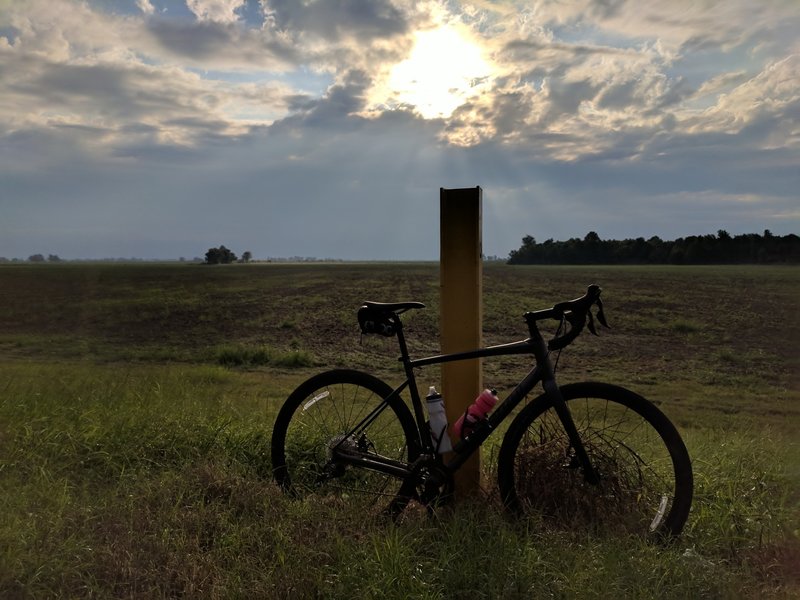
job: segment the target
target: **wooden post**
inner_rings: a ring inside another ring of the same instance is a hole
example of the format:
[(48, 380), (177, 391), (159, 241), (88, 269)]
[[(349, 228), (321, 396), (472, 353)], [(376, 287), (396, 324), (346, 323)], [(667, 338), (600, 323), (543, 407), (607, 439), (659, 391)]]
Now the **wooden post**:
[[(482, 346), (482, 189), (478, 187), (462, 189), (440, 189), (440, 332), (442, 353), (450, 353), (475, 349)], [(466, 410), (482, 389), (481, 359), (442, 364), (442, 392), (445, 402), (448, 421), (452, 425)], [(456, 475), (456, 495), (467, 495), (477, 492), (480, 482), (480, 456), (476, 452)], [(456, 438), (451, 429), (450, 434), (455, 444)]]

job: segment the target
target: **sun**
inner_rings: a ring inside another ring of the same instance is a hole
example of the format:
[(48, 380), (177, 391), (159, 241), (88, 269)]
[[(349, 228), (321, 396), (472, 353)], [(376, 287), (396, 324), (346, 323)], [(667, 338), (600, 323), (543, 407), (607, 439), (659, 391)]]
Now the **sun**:
[(414, 45), (410, 56), (392, 68), (387, 79), (391, 104), (412, 106), (416, 112), (426, 119), (448, 117), (460, 106), (477, 94), (485, 87), (494, 70), (484, 57), (480, 47), (451, 26), (444, 26), (433, 30), (416, 32)]

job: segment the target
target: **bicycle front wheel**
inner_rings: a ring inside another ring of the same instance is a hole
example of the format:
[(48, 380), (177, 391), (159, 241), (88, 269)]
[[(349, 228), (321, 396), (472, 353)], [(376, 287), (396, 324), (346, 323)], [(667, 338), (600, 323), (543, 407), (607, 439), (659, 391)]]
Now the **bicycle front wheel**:
[[(397, 499), (403, 480), (397, 477), (337, 460), (337, 452), (345, 451), (366, 456), (381, 457), (407, 463), (418, 456), (417, 430), (410, 411), (398, 395), (384, 403), (393, 391), (389, 385), (366, 373), (350, 370), (333, 370), (313, 377), (301, 385), (290, 395), (278, 415), (273, 431), (271, 447), (273, 470), (276, 482), (286, 491), (296, 497), (317, 496), (320, 500), (369, 511), (391, 503), (395, 512), (401, 510), (407, 500)], [(371, 420), (364, 421), (372, 413)]]
[(513, 421), (503, 441), (498, 458), (498, 476), (501, 495), (506, 506), (516, 513), (535, 513), (564, 527), (602, 529), (628, 533), (666, 537), (678, 535), (686, 522), (692, 501), (693, 482), (690, 458), (677, 430), (659, 409), (639, 395), (618, 386), (596, 383), (568, 384), (560, 388), (590, 460), (600, 479), (598, 484), (588, 483), (569, 439), (549, 397), (545, 394), (533, 401)]

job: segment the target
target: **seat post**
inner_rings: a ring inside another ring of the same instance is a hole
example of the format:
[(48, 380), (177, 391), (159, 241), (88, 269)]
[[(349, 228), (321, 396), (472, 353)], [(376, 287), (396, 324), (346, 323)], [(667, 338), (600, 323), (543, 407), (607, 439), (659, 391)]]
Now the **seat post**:
[(401, 320), (399, 315), (395, 313), (392, 317), (396, 324), (396, 330), (399, 347), (401, 354), (400, 360), (401, 360), (406, 371), (406, 375), (410, 377), (411, 373), (410, 366), (410, 359)]

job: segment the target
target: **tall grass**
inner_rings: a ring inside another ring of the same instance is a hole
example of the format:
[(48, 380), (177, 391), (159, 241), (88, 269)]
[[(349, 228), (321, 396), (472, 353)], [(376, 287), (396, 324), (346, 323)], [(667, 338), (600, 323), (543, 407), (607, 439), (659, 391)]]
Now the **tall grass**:
[(276, 351), (266, 346), (251, 346), (226, 344), (215, 349), (214, 354), (216, 361), (221, 365), (229, 367), (248, 366), (252, 367), (269, 365), (277, 367), (292, 368), (310, 367), (315, 363), (311, 352), (300, 350), (293, 350), (282, 352)]
[(281, 494), (270, 480), (269, 435), (272, 418), (286, 390), (263, 375), (258, 386), (250, 373), (207, 367), (176, 368), (134, 367), (121, 375), (118, 369), (66, 365), (44, 380), (40, 366), (8, 367), (0, 398), (0, 499), (0, 597), (42, 597), (217, 598), (240, 597), (479, 598), (622, 597), (631, 598), (788, 597), (798, 589), (796, 566), (800, 550), (791, 531), (798, 513), (787, 484), (798, 450), (787, 438), (756, 436), (754, 431), (726, 432), (687, 431), (687, 444), (696, 460), (697, 498), (685, 535), (670, 547), (558, 528), (538, 517), (514, 521), (503, 513), (490, 487), (488, 496), (440, 511), (434, 519), (413, 510), (398, 524), (344, 512), (322, 502), (294, 502)]

